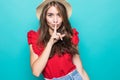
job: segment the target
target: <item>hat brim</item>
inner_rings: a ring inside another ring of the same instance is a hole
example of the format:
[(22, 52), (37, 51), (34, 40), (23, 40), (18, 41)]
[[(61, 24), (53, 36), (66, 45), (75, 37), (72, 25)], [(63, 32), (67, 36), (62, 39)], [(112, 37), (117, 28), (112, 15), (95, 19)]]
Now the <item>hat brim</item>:
[(70, 4), (65, 0), (44, 0), (36, 9), (36, 15), (39, 20), (43, 9), (45, 5), (52, 1), (57, 1), (63, 4), (65, 7), (67, 11), (68, 18), (70, 18), (70, 17), (72, 13), (72, 8)]

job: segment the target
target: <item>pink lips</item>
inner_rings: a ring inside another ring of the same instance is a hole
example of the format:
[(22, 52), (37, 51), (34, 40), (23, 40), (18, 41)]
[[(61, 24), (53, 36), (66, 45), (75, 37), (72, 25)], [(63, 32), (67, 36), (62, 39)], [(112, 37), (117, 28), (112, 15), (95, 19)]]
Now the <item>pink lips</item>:
[[(52, 26), (55, 27), (55, 25), (54, 23)], [(58, 24), (56, 26), (57, 27), (60, 25)]]

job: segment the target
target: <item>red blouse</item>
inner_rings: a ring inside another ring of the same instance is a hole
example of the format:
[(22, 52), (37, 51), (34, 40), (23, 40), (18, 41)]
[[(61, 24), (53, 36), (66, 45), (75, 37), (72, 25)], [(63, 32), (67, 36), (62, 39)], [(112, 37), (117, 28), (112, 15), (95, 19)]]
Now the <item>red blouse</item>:
[[(59, 54), (55, 54), (53, 57), (49, 59), (42, 73), (43, 73), (44, 77), (47, 78), (52, 79), (50, 78), (57, 77), (55, 78), (63, 76), (70, 72), (76, 68), (72, 61), (72, 56), (70, 54), (66, 53), (64, 55), (60, 56), (57, 55)], [(28, 43), (29, 45), (32, 44), (33, 51), (34, 51), (39, 57), (44, 49), (44, 46), (43, 45), (37, 46), (36, 43), (39, 35), (38, 32), (36, 32), (32, 30), (30, 31), (29, 31), (27, 35), (28, 39)], [(73, 35), (71, 40), (74, 45), (78, 45), (79, 40), (78, 35), (78, 33), (75, 28), (71, 30), (73, 30)]]

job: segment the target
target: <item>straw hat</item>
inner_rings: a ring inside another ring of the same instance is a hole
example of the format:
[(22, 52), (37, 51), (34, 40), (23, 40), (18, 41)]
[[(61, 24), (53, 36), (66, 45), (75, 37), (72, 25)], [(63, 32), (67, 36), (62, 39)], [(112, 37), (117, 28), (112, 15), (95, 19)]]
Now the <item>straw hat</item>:
[(40, 19), (41, 14), (43, 9), (46, 4), (50, 2), (55, 1), (59, 2), (64, 5), (67, 11), (68, 18), (69, 17), (70, 17), (72, 13), (72, 9), (71, 5), (66, 1), (68, 0), (43, 0), (43, 1), (36, 9), (36, 14), (38, 19)]

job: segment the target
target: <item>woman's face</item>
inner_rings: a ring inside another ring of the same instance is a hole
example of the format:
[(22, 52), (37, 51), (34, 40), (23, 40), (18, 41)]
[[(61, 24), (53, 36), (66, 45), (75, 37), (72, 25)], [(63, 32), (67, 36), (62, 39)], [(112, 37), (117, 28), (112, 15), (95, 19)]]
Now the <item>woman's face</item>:
[(49, 28), (53, 30), (56, 24), (57, 29), (61, 26), (62, 22), (62, 17), (59, 12), (55, 6), (51, 6), (48, 10), (46, 16), (47, 23), (49, 26)]

